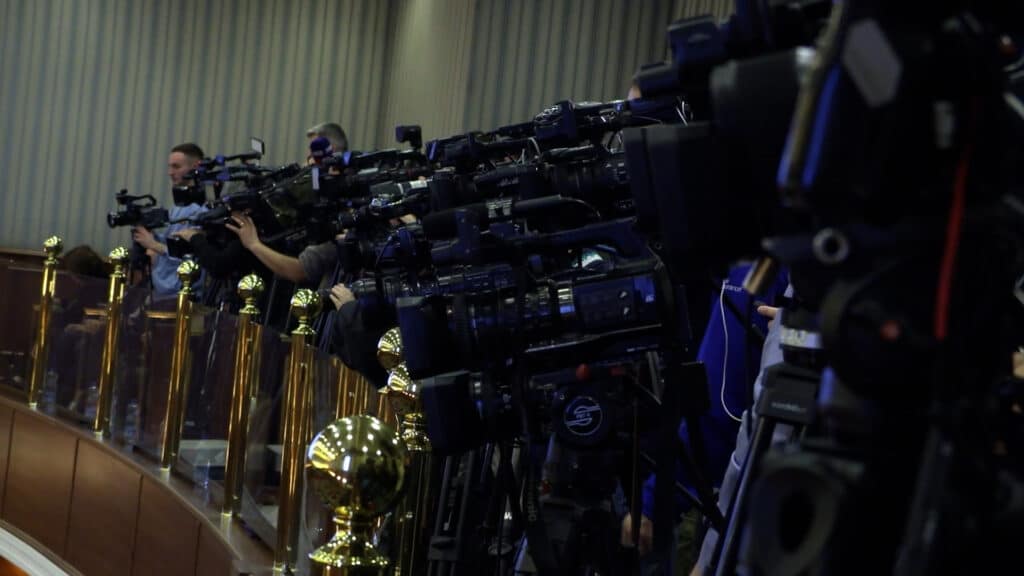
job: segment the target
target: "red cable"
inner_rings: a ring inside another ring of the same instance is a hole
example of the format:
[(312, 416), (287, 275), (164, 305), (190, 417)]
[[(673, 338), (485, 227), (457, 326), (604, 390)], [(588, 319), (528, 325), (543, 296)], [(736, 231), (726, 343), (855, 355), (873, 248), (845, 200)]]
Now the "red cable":
[[(946, 241), (941, 266), (935, 306), (934, 321), (935, 338), (940, 342), (945, 340), (948, 330), (949, 303), (955, 262), (961, 233), (969, 166), (974, 146), (973, 129), (972, 133), (965, 145), (956, 169), (952, 201), (947, 224)], [(972, 115), (972, 129), (974, 124)]]

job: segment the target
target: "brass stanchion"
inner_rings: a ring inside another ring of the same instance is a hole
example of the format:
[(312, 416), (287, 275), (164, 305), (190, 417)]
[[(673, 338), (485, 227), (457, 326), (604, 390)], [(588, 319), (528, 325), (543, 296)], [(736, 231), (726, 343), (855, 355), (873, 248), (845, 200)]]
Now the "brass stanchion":
[(314, 364), (313, 359), (313, 349), (309, 344), (316, 333), (310, 325), (311, 320), (320, 310), (321, 304), (319, 295), (314, 291), (303, 289), (297, 291), (291, 301), (291, 311), (298, 321), (298, 326), (291, 334), (291, 350), (284, 398), (281, 481), (278, 500), (277, 545), (275, 549), (274, 571), (283, 571), (294, 567), (296, 560), (302, 496), (302, 470), (306, 448), (311, 434), (309, 417)]
[(186, 384), (190, 367), (190, 332), (192, 283), (198, 278), (199, 266), (191, 261), (184, 261), (178, 268), (177, 273), (182, 283), (182, 287), (178, 294), (176, 321), (166, 408), (160, 456), (160, 467), (165, 470), (170, 470), (178, 454), (184, 417)]
[(317, 495), (334, 510), (335, 534), (331, 540), (310, 554), (310, 559), (320, 567), (322, 576), (383, 575), (390, 562), (376, 548), (371, 537), (373, 518), (391, 507), (403, 487), (405, 450), (395, 431), (372, 416), (358, 415), (337, 420), (319, 433), (309, 447), (306, 464), (311, 484)]
[(426, 424), (417, 382), (411, 378), (402, 357), (400, 332), (394, 327), (382, 337), (378, 345), (378, 361), (390, 371), (386, 386), (378, 392), (387, 399), (393, 413), (398, 422), (400, 433), (408, 452), (405, 494), (399, 502), (393, 515), (396, 536), (394, 574), (404, 576), (426, 574), (425, 556), (428, 532), (430, 528), (432, 455), (430, 442), (426, 434)]
[(97, 405), (93, 425), (93, 433), (100, 438), (110, 433), (110, 416), (117, 358), (117, 350), (121, 307), (124, 296), (126, 279), (125, 266), (129, 257), (128, 251), (123, 247), (118, 247), (110, 252), (109, 258), (114, 267), (109, 279), (107, 320), (98, 385)]
[(27, 397), (29, 407), (36, 410), (45, 377), (48, 347), (48, 340), (47, 335), (49, 328), (50, 317), (55, 288), (57, 258), (63, 248), (63, 242), (58, 236), (51, 236), (45, 240), (43, 245), (46, 256), (44, 263), (41, 290), (38, 333), (33, 347), (33, 362)]
[(229, 418), (228, 443), (225, 459), (224, 497), (222, 505), (222, 515), (232, 515), (240, 510), (244, 474), (249, 414), (254, 397), (252, 393), (256, 377), (256, 354), (260, 338), (261, 326), (254, 321), (260, 316), (256, 303), (265, 288), (261, 277), (251, 274), (242, 279), (238, 285), (238, 294), (244, 299), (244, 306), (239, 312), (238, 326), (236, 336), (231, 410)]
[(368, 384), (362, 376), (355, 370), (343, 364), (339, 359), (335, 358), (339, 365), (338, 392), (335, 410), (336, 419), (363, 413), (365, 408), (369, 391)]

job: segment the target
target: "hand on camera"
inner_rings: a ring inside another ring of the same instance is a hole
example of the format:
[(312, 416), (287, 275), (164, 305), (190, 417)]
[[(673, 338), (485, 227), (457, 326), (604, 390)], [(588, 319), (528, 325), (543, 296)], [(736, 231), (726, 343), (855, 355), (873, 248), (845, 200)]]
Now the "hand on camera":
[(761, 315), (765, 317), (769, 318), (769, 328), (777, 317), (780, 308), (765, 305), (761, 305), (757, 307), (757, 312)]
[(225, 227), (235, 233), (239, 238), (243, 246), (250, 250), (260, 242), (255, 224), (249, 216), (239, 212), (232, 212), (231, 218), (237, 223), (237, 226), (226, 222)]
[(354, 301), (355, 299), (354, 295), (350, 289), (343, 284), (336, 284), (331, 288), (329, 296), (331, 300), (334, 304), (336, 309), (340, 309), (346, 303)]
[(160, 248), (160, 244), (156, 239), (152, 232), (141, 226), (134, 226), (132, 233), (132, 239), (146, 249), (159, 253), (161, 252)]
[[(650, 519), (646, 516), (642, 516), (641, 524), (639, 534), (638, 550), (642, 557), (651, 551), (653, 539), (653, 525)], [(632, 540), (632, 519), (630, 514), (627, 514), (622, 521), (621, 534), (621, 543), (624, 548), (633, 548), (634, 544)]]
[(201, 229), (191, 228), (187, 228), (178, 231), (172, 234), (172, 236), (179, 237), (189, 242), (195, 234), (201, 233)]

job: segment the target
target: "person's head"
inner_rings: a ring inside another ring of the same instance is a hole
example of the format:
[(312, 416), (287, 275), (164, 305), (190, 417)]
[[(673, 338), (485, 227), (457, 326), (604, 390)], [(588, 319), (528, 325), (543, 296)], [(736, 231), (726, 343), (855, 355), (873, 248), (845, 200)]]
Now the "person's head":
[(640, 88), (635, 81), (630, 87), (627, 96), (627, 100), (634, 100), (639, 99), (642, 97), (641, 93)]
[(184, 143), (173, 147), (168, 158), (168, 175), (170, 178), (173, 186), (178, 186), (183, 182), (185, 175), (195, 168), (198, 162), (204, 158), (204, 152), (199, 146), (193, 143)]
[(309, 140), (322, 136), (328, 139), (334, 152), (346, 152), (348, 149), (348, 143), (346, 134), (340, 125), (332, 122), (328, 122), (315, 125), (306, 131), (306, 135)]
[(66, 270), (77, 275), (94, 277), (99, 278), (107, 278), (112, 272), (112, 265), (103, 258), (88, 245), (81, 245), (73, 248), (66, 253), (61, 259), (61, 267)]

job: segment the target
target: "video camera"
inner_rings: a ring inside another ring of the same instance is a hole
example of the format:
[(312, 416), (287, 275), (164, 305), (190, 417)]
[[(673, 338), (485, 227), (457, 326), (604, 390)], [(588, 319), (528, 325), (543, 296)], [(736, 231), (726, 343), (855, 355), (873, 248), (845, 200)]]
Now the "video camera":
[(157, 207), (156, 199), (151, 195), (132, 196), (128, 194), (126, 189), (122, 189), (114, 196), (119, 207), (117, 211), (108, 213), (107, 222), (110, 228), (126, 226), (140, 226), (152, 230), (167, 226), (170, 222), (168, 210)]

